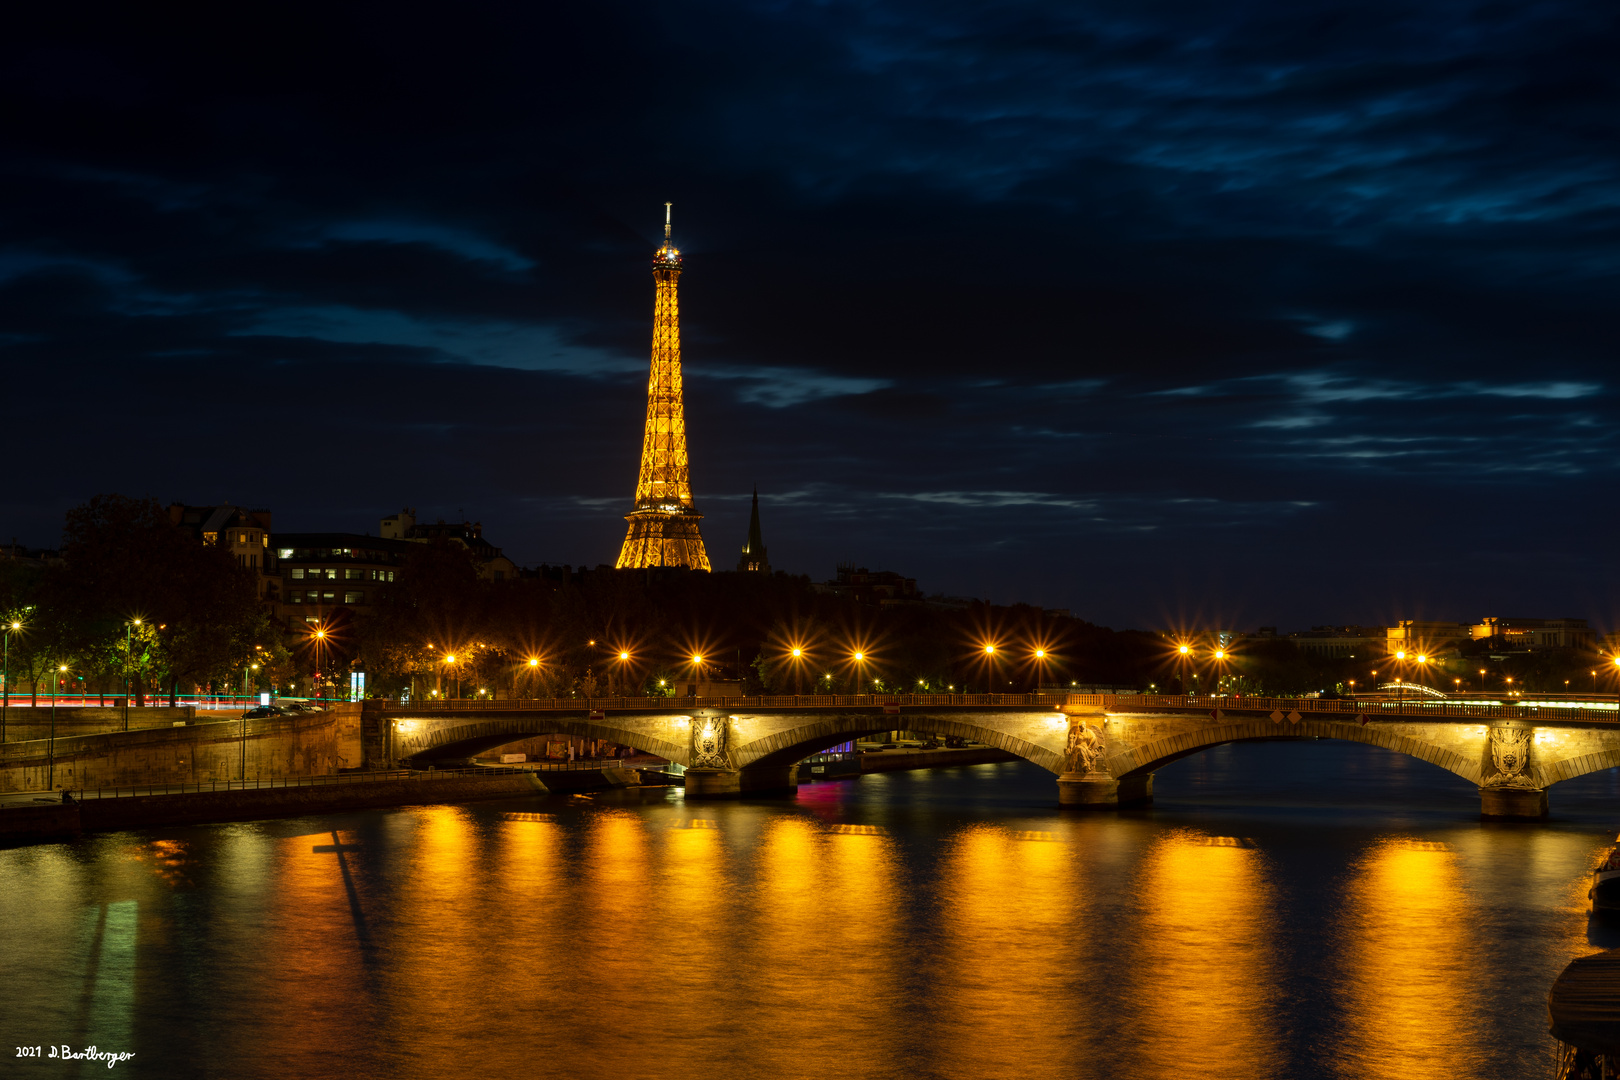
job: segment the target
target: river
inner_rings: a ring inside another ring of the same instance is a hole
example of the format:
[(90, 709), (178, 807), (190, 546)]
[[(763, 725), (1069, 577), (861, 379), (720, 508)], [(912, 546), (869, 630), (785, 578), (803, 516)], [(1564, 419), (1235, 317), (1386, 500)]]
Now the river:
[(1612, 770), (1555, 787), (1547, 825), (1481, 824), (1476, 790), (1447, 773), (1375, 747), (1326, 741), (1221, 746), (1160, 770), (1153, 809), (1120, 813), (1058, 812), (1053, 776), (1023, 762), (882, 775), (803, 787), (793, 799), (685, 804), (677, 789), (376, 811), (267, 822), (129, 832), (0, 851), (0, 1023), (7, 1076), (108, 1075), (105, 1062), (12, 1059), (22, 1045), (134, 1053), (112, 1075), (377, 1078), (675, 1076), (719, 1080), (789, 1077), (1337, 1078), (1540, 1077), (1551, 1074), (1544, 994), (1568, 960), (1620, 942), (1586, 915), (1585, 874), (1620, 826), (1620, 776)]

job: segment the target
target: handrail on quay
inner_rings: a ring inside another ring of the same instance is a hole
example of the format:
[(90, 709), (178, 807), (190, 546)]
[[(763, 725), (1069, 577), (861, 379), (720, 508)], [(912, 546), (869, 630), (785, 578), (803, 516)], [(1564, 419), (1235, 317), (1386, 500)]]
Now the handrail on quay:
[(255, 778), (244, 782), (239, 780), (161, 785), (151, 785), (45, 790), (34, 792), (9, 792), (8, 796), (37, 795), (41, 801), (48, 796), (54, 802), (65, 791), (75, 800), (136, 797), (171, 794), (189, 794), (366, 783), (394, 780), (420, 781), (471, 776), (481, 777), (525, 774), (536, 770), (506, 766), (476, 766), (445, 769), (367, 771), (323, 776)]
[(960, 707), (1037, 707), (1087, 706), (1122, 712), (1170, 709), (1191, 709), (1251, 712), (1292, 711), (1304, 714), (1391, 716), (1435, 718), (1539, 718), (1620, 723), (1620, 708), (1506, 703), (1465, 703), (1433, 698), (1394, 699), (1383, 697), (1331, 698), (1289, 698), (1224, 695), (1093, 694), (1049, 692), (1028, 694), (783, 695), (743, 697), (637, 697), (480, 700), (433, 700), (403, 704), (388, 700), (367, 703), (393, 712), (483, 712), (504, 710), (578, 712), (708, 709), (745, 710), (840, 707), (897, 708)]

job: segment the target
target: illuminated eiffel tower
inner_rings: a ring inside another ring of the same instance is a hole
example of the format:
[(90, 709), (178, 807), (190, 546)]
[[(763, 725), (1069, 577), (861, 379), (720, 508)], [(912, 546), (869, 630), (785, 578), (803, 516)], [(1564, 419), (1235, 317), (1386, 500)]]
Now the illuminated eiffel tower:
[(698, 527), (702, 517), (693, 507), (685, 430), (680, 351), (677, 287), (681, 269), (681, 255), (670, 239), (670, 203), (666, 203), (665, 241), (654, 255), (653, 272), (656, 284), (655, 315), (645, 432), (634, 510), (626, 518), (630, 525), (616, 566), (620, 568), (685, 567), (707, 571), (711, 568)]

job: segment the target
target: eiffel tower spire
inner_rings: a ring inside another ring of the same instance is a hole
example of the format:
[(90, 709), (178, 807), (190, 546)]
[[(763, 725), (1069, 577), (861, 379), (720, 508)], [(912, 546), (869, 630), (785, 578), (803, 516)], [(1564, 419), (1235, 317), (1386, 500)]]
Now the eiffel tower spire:
[(653, 258), (656, 298), (645, 432), (634, 510), (626, 517), (629, 527), (616, 567), (621, 568), (678, 566), (707, 571), (711, 569), (699, 531), (700, 514), (693, 507), (685, 430), (678, 314), (678, 282), (682, 267), (680, 253), (671, 240), (671, 203), (666, 203), (665, 241)]

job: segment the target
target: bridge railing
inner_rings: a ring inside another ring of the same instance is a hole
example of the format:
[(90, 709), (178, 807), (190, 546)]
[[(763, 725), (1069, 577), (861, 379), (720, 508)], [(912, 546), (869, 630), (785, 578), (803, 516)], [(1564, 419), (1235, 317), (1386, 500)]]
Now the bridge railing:
[(1038, 694), (775, 695), (744, 697), (614, 697), (483, 700), (479, 699), (426, 700), (402, 704), (391, 701), (374, 702), (391, 711), (408, 710), (414, 712), (516, 710), (567, 711), (646, 711), (650, 709), (747, 708), (878, 707), (889, 705), (905, 707), (977, 706), (1050, 707), (1061, 704), (1100, 704), (1114, 695), (1049, 694)]
[(1620, 710), (1615, 707), (1574, 707), (1536, 703), (1468, 703), (1429, 698), (1392, 699), (1388, 698), (1279, 698), (1185, 695), (1133, 695), (1110, 700), (1107, 705), (1110, 710), (1127, 712), (1145, 709), (1183, 709), (1296, 713), (1301, 715), (1396, 716), (1407, 718), (1528, 718), (1615, 722), (1620, 719)]
[[(366, 770), (347, 773), (301, 777), (266, 777), (247, 780), (221, 780), (176, 784), (165, 784), (66, 789), (74, 800), (121, 798), (174, 794), (185, 794), (362, 784), (384, 781), (425, 781), (461, 777), (484, 777), (578, 768), (584, 769), (603, 768), (603, 763), (563, 762), (541, 770), (519, 766), (481, 766), (416, 770)], [(58, 790), (5, 793), (13, 797), (32, 794), (40, 797), (29, 803), (0, 804), (0, 809), (31, 805), (35, 802), (59, 800), (62, 792)], [(633, 767), (614, 761), (610, 767)]]
[(1297, 713), (1304, 715), (1393, 716), (1447, 718), (1530, 718), (1620, 722), (1620, 708), (1591, 704), (1575, 707), (1537, 703), (1476, 703), (1427, 698), (1330, 698), (1136, 694), (1084, 694), (1048, 692), (1033, 694), (773, 695), (745, 697), (619, 697), (486, 700), (432, 700), (405, 704), (389, 701), (367, 702), (389, 711), (430, 712), (545, 711), (572, 712), (722, 709), (730, 711), (840, 707), (894, 707), (900, 709), (951, 707), (1053, 708), (1065, 705), (1098, 707), (1113, 711), (1184, 709)]

